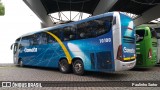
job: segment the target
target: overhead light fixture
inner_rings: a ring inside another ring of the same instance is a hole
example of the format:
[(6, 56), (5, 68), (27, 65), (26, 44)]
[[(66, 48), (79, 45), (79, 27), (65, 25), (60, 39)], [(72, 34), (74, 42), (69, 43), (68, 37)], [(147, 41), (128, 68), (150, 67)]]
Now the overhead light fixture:
[(156, 24), (160, 23), (160, 18), (156, 19), (149, 22), (154, 23)]

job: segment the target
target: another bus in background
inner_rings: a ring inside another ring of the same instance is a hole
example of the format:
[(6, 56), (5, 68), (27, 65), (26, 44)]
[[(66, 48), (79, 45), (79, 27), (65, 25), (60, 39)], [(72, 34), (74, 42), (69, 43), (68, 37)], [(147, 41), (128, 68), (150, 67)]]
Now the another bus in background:
[(157, 41), (158, 39), (157, 43), (158, 41), (157, 47), (158, 51), (157, 52), (157, 64), (160, 64), (160, 28), (155, 28), (155, 29), (157, 33)]
[(135, 53), (135, 32), (132, 19), (125, 15), (121, 13), (117, 12), (111, 12), (95, 16), (79, 21), (47, 28), (46, 28), (41, 31), (24, 35), (16, 40), (14, 47), (14, 63), (21, 66), (26, 65), (34, 66), (47, 67), (59, 68), (60, 72), (67, 73), (72, 70), (75, 74), (82, 75), (86, 71), (109, 72), (111, 72), (131, 69), (135, 66), (136, 62)]
[(140, 26), (136, 28), (136, 48), (137, 60), (136, 67), (150, 67), (155, 66), (157, 59), (157, 40), (156, 31), (153, 29), (147, 26)]
[(160, 38), (158, 38), (158, 42), (157, 49), (158, 47), (157, 56), (157, 64), (160, 64)]

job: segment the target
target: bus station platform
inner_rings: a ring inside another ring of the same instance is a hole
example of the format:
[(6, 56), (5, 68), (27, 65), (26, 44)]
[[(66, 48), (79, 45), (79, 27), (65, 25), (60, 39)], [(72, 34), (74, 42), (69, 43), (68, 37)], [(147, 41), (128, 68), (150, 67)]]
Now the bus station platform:
[[(95, 90), (102, 89), (100, 90), (112, 89), (110, 90), (114, 89), (123, 90), (124, 88), (121, 84), (120, 87), (111, 87), (112, 85), (108, 87), (105, 86), (101, 87), (101, 85), (97, 85), (97, 87), (94, 83), (92, 88), (91, 84), (90, 86), (86, 86), (86, 83), (101, 82), (112, 81), (118, 81), (118, 84), (127, 83), (122, 81), (129, 81), (127, 82), (134, 81), (160, 81), (160, 65), (156, 65), (155, 67), (146, 69), (134, 69), (126, 71), (115, 72), (111, 73), (92, 72), (85, 72), (87, 73), (83, 76), (74, 75), (73, 73), (65, 74), (61, 73), (58, 69), (48, 68), (30, 67), (27, 66), (23, 67), (19, 67), (15, 65), (11, 64), (1, 64), (0, 67), (0, 82), (6, 81), (5, 82), (9, 81), (14, 82), (21, 81), (25, 82), (25, 81), (50, 82), (57, 82), (59, 83), (64, 82), (85, 82), (83, 88), (83, 83), (79, 86), (76, 86), (76, 83), (75, 84), (75, 86), (69, 87), (71, 86), (65, 86), (65, 84), (63, 88), (63, 86), (58, 87), (52, 86), (54, 87), (42, 87), (44, 88), (43, 89), (48, 89), (53, 90), (51, 89), (58, 90), (65, 90), (63, 89), (72, 90), (70, 89), (79, 90)], [(159, 87), (142, 87), (140, 88), (149, 89), (158, 90)], [(140, 87), (124, 87), (128, 90), (138, 90), (136, 89)], [(37, 90), (42, 89), (43, 88), (24, 88), (23, 89), (25, 89), (31, 90), (29, 89)], [(13, 87), (11, 88), (7, 88), (10, 89), (18, 89)], [(19, 88), (20, 89), (22, 89), (23, 88)], [(109, 83), (112, 84), (111, 82)], [(114, 82), (113, 83), (114, 85)]]

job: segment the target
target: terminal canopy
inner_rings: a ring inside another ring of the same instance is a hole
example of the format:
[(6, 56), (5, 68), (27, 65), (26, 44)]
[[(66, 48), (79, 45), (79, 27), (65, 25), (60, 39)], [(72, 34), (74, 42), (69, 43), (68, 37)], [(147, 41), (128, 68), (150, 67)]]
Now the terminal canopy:
[(91, 14), (93, 14), (94, 10), (98, 4), (100, 0), (41, 0), (41, 1), (47, 12), (49, 14), (61, 11), (76, 11), (83, 12)]
[(140, 15), (146, 11), (147, 10), (159, 4), (160, 4), (160, 0), (118, 0), (114, 6), (108, 11), (119, 11), (131, 13), (135, 14)]
[(81, 20), (86, 18), (92, 15), (94, 11), (100, 0), (41, 0), (42, 3), (46, 10), (48, 15), (50, 15), (50, 16), (52, 20), (55, 24), (64, 23), (75, 21)]
[(61, 12), (57, 12), (50, 14), (49, 14), (52, 20), (55, 24), (66, 23), (80, 20), (84, 19), (91, 16), (92, 15), (87, 13), (75, 11), (59, 11)]

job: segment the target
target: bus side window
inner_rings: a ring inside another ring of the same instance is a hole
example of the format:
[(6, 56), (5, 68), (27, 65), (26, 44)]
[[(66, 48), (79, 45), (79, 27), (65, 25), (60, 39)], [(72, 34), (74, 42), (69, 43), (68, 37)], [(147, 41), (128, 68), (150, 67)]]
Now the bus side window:
[(78, 39), (92, 38), (98, 36), (99, 36), (108, 32), (111, 30), (113, 17), (111, 16), (107, 16), (109, 17), (102, 17), (102, 18), (89, 21), (78, 24), (77, 25), (77, 31)]
[(31, 45), (30, 40), (28, 35), (27, 37), (23, 37), (19, 46), (20, 49), (24, 47), (29, 46)]
[(111, 30), (113, 17), (109, 16), (108, 17), (104, 17), (100, 19), (98, 19), (99, 21), (98, 27), (99, 27), (97, 30), (97, 36), (102, 35), (110, 31)]
[(54, 38), (50, 35), (47, 35), (47, 42), (48, 44), (53, 43), (55, 42)]
[(64, 27), (63, 30), (63, 39), (64, 41), (68, 41), (69, 39), (70, 31), (70, 27)]
[(39, 45), (43, 44), (47, 44), (47, 40), (46, 33), (43, 32), (36, 35), (38, 36), (37, 40)]
[(66, 27), (64, 27), (63, 30), (63, 40), (65, 41), (69, 40), (73, 40), (76, 39), (76, 31), (74, 27), (70, 26)]
[(32, 45), (38, 45), (38, 38), (37, 34), (33, 34), (35, 35), (32, 35), (32, 42), (33, 40)]
[(93, 20), (88, 22), (88, 26), (86, 27), (87, 29), (87, 37), (91, 38), (96, 37), (96, 31), (98, 28), (99, 22), (100, 24), (99, 20)]
[(42, 35), (42, 44), (47, 44), (47, 34), (43, 32)]
[[(49, 31), (61, 40), (62, 40), (62, 35), (61, 28), (56, 29)], [(55, 42), (58, 42), (54, 39), (55, 38), (50, 35), (48, 36), (50, 37), (51, 36), (51, 38), (53, 38), (54, 43)], [(51, 40), (51, 39), (50, 39), (50, 40)]]
[(79, 39), (92, 38), (96, 36), (96, 32), (95, 32), (97, 28), (97, 24), (96, 20), (91, 20), (93, 21), (89, 21), (81, 23), (77, 25), (77, 35), (76, 35), (78, 38)]

